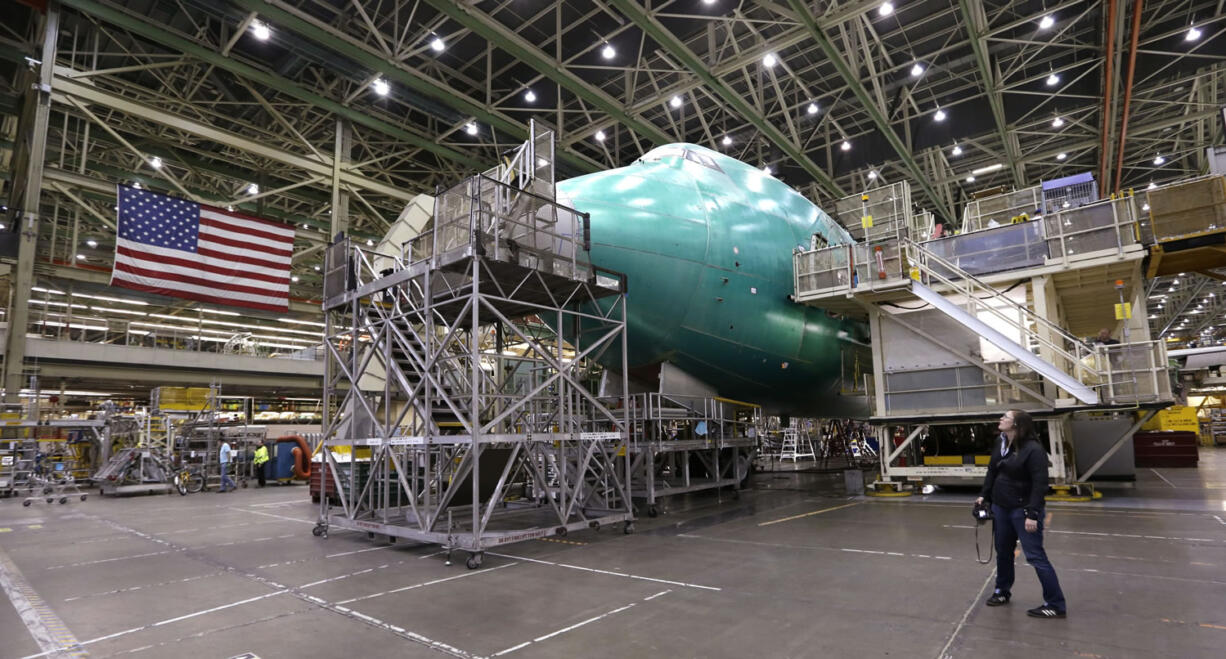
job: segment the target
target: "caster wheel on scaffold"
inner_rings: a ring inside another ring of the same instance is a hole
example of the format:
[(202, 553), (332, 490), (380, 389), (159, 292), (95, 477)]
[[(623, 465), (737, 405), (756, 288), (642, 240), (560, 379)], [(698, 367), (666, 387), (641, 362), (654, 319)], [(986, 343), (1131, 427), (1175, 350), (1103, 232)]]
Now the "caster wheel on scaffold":
[(633, 522), (627, 521), (624, 525), (623, 529), (623, 533), (627, 535), (635, 533), (635, 526)]
[(466, 561), (466, 567), (472, 571), (481, 567), (483, 558), (483, 552), (477, 552), (470, 555)]

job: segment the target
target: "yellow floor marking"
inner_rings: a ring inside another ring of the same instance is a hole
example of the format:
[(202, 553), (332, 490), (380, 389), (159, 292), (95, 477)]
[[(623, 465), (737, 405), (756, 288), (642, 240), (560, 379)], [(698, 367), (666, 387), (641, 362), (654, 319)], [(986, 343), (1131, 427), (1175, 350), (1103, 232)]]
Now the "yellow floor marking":
[(13, 531), (12, 530), (11, 528), (0, 528), (0, 533), (9, 532)]
[(807, 517), (845, 508), (858, 505), (861, 502), (855, 502), (818, 510), (783, 518), (757, 524), (760, 527), (770, 525)]
[(1200, 628), (1201, 627), (1222, 630), (1226, 630), (1226, 626), (1219, 625), (1207, 623), (1199, 623)]
[(590, 543), (558, 539), (554, 538), (539, 538), (538, 540), (557, 543), (573, 545), (580, 546), (585, 546)]
[(36, 524), (34, 525), (29, 525), (25, 528), (30, 529), (40, 529), (44, 527), (40, 524)]

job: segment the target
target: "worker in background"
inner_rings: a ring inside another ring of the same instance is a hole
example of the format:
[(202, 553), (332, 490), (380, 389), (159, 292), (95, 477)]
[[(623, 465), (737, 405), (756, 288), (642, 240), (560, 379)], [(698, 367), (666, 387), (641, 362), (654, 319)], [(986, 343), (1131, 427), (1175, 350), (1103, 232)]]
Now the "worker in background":
[(256, 473), (259, 487), (264, 487), (266, 483), (264, 468), (269, 459), (268, 450), (265, 444), (261, 443), (255, 451), (253, 458), (253, 463)]
[(1109, 328), (1101, 328), (1095, 339), (1095, 343), (1105, 345), (1118, 345), (1119, 341), (1112, 338)]
[(1032, 417), (1022, 410), (1009, 410), (999, 419), (1000, 445), (993, 450), (984, 484), (977, 503), (990, 502), (993, 515), (997, 571), (994, 593), (986, 601), (987, 606), (1001, 606), (1009, 603), (1014, 577), (1014, 552), (1019, 539), (1026, 559), (1035, 570), (1042, 587), (1044, 603), (1027, 611), (1028, 616), (1042, 618), (1066, 618), (1066, 602), (1055, 571), (1043, 548), (1042, 536), (1045, 508), (1045, 496), (1048, 486), (1048, 458), (1038, 438)]
[(230, 478), (228, 472), (233, 455), (233, 451), (227, 439), (223, 439), (219, 452), (220, 474), (220, 483), (219, 494), (236, 489), (234, 481)]

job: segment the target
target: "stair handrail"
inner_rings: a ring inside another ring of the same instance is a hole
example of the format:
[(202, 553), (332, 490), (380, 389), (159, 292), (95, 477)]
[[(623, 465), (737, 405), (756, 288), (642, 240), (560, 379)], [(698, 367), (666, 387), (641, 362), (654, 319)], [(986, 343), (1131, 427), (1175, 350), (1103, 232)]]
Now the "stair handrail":
[[(1024, 336), (1032, 336), (1042, 344), (1067, 360), (1072, 364), (1075, 377), (1084, 384), (1098, 386), (1099, 382), (1086, 382), (1081, 373), (1094, 376), (1094, 380), (1101, 380), (1102, 372), (1085, 364), (1084, 357), (1096, 355), (1095, 349), (1066, 330), (1025, 306), (1010, 299), (1001, 292), (944, 258), (934, 253), (908, 238), (901, 238), (904, 247), (908, 252), (908, 263), (920, 272), (954, 289), (965, 296), (970, 303), (976, 304), (1011, 326), (1019, 328)], [(1060, 345), (1046, 338), (1042, 333), (1033, 331), (1004, 314), (974, 294), (975, 287), (1000, 299), (1029, 319), (1068, 341), (1074, 346), (1075, 354), (1071, 354)], [(930, 261), (957, 275), (961, 280), (952, 279), (930, 267)]]

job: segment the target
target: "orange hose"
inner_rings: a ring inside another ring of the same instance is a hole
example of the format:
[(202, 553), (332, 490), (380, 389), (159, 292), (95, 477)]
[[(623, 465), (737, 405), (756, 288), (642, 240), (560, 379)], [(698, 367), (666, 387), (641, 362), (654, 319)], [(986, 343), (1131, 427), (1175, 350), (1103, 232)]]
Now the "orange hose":
[(311, 472), (311, 463), (310, 461), (311, 451), (305, 439), (299, 436), (293, 435), (278, 438), (274, 440), (276, 443), (294, 441), (297, 445), (291, 451), (294, 456), (293, 474), (295, 478), (302, 479), (309, 479)]

